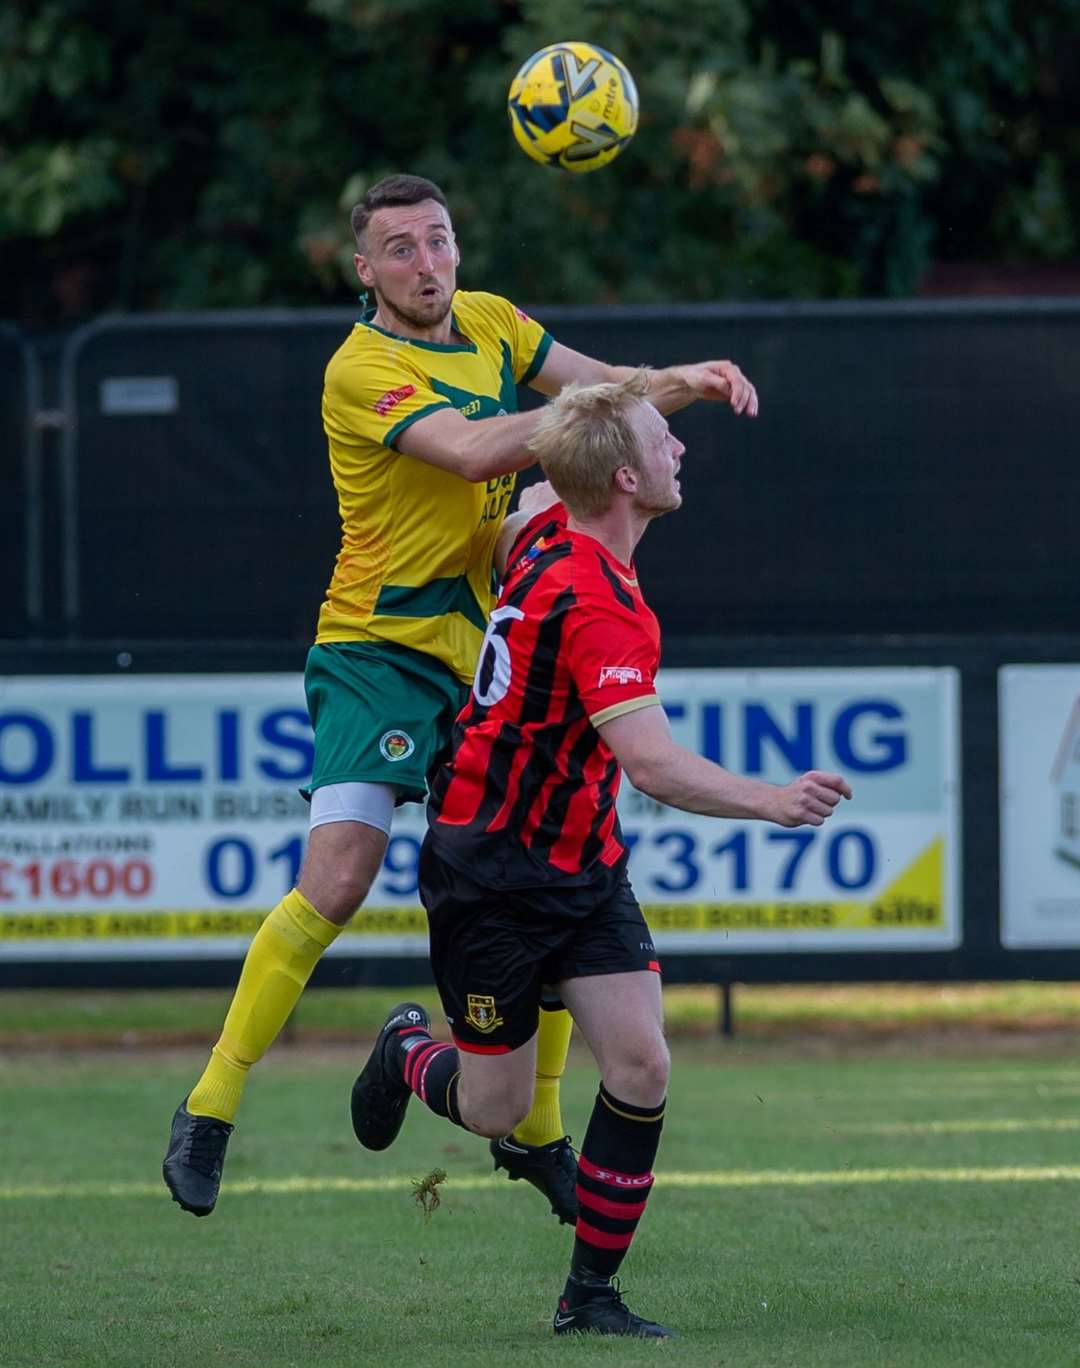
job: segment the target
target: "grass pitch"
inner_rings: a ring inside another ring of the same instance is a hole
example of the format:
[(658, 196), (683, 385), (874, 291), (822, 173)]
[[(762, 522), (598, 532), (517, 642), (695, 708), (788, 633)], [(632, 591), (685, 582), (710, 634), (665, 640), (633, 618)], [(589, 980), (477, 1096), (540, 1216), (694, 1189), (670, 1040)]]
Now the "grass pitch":
[[(253, 1077), (229, 1154), (223, 1194), (215, 1215), (198, 1221), (171, 1204), (158, 1172), (173, 1109), (201, 1067), (204, 1051), (11, 1052), (0, 1057), (0, 1361), (7, 1367), (189, 1365), (471, 1368), (568, 1364), (790, 1365), (794, 1367), (1076, 1365), (1080, 1300), (1080, 1062), (1036, 1053), (947, 1059), (830, 1053), (692, 1040), (675, 1044), (671, 1098), (653, 1198), (623, 1272), (628, 1305), (679, 1329), (682, 1338), (666, 1345), (552, 1338), (550, 1322), (571, 1244), (532, 1189), (492, 1175), (485, 1145), (413, 1106), (398, 1144), (381, 1156), (360, 1151), (347, 1124), (347, 1090), (366, 1048), (275, 1049)], [(591, 1060), (575, 1050), (564, 1091), (564, 1114), (580, 1139), (596, 1085)], [(437, 1208), (425, 1217), (415, 1186), (435, 1169), (445, 1170)]]

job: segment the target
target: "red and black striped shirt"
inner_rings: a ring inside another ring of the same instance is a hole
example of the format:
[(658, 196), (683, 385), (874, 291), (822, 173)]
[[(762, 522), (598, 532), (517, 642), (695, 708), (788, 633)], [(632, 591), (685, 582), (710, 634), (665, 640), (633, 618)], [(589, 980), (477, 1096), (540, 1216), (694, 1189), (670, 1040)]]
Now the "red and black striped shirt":
[(659, 703), (654, 682), (661, 647), (657, 620), (642, 598), (634, 570), (621, 564), (597, 539), (566, 529), (565, 512), (559, 505), (530, 520), (512, 549), (501, 595), (489, 621), (469, 701), (455, 723), (453, 758), (436, 775), (428, 807), (429, 829), (438, 854), (487, 886), (510, 887), (589, 882), (598, 863), (611, 867), (623, 854), (615, 806), (621, 770), (596, 726), (622, 713)]

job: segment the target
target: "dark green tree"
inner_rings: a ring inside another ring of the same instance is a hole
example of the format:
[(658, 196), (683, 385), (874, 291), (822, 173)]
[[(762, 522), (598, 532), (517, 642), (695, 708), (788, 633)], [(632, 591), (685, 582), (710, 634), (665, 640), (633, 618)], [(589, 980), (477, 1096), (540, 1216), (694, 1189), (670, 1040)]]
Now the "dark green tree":
[[(534, 302), (594, 302), (905, 294), (917, 288), (931, 259), (1062, 260), (1076, 252), (1080, 210), (1080, 0), (967, 0), (945, 7), (928, 0), (884, 8), (872, 0), (571, 0), (237, 0), (184, 0), (169, 9), (128, 0), (25, 0), (0, 10), (0, 315), (67, 323), (104, 308), (179, 308), (317, 304), (350, 298), (347, 208), (367, 184), (390, 170), (409, 169), (436, 178), (450, 194), (464, 251), (463, 280)], [(512, 73), (529, 52), (560, 37), (594, 39), (623, 56), (640, 84), (643, 114), (637, 138), (613, 166), (582, 177), (544, 169), (521, 155), (510, 137), (503, 105)]]

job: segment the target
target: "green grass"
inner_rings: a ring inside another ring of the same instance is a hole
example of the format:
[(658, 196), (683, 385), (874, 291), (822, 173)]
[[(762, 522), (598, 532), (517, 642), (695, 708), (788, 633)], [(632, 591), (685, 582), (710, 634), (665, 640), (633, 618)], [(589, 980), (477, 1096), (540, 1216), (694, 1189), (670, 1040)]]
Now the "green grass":
[[(734, 997), (737, 1032), (747, 1042), (805, 1033), (837, 1035), (860, 1031), (878, 1034), (915, 1028), (989, 1028), (998, 1032), (1080, 1026), (1080, 984), (1018, 982), (1006, 984), (737, 986)], [(232, 990), (140, 991), (82, 991), (10, 990), (0, 993), (0, 1047), (48, 1042), (68, 1044), (210, 1043), (217, 1036)], [(350, 1040), (375, 1031), (402, 994), (398, 989), (319, 989), (306, 992), (290, 1023), (291, 1037), (298, 1041)], [(719, 1019), (719, 996), (716, 987), (669, 987), (664, 993), (669, 1028), (673, 1034), (702, 1034), (715, 1028)], [(442, 1016), (434, 989), (419, 989), (412, 993), (438, 1017)]]
[[(253, 1077), (230, 1151), (222, 1200), (213, 1217), (199, 1222), (172, 1206), (158, 1176), (171, 1111), (202, 1063), (202, 1049), (80, 1053), (29, 1051), (0, 1055), (0, 1231), (0, 1361), (8, 1368), (152, 1368), (156, 1365), (478, 1368), (656, 1364), (857, 1368), (881, 1364), (933, 1368), (1076, 1365), (1080, 1304), (1080, 1065), (1071, 1058), (791, 1058), (788, 1050), (698, 1040), (677, 1042), (669, 1111), (653, 1200), (623, 1271), (629, 1305), (678, 1327), (683, 1338), (667, 1345), (554, 1340), (548, 1327), (571, 1243), (532, 1190), (491, 1176), (484, 1146), (414, 1106), (398, 1143), (383, 1156), (361, 1152), (348, 1131), (347, 1092), (358, 1056), (354, 1048), (275, 1049)], [(575, 1050), (565, 1088), (565, 1117), (580, 1138), (596, 1083), (589, 1060)], [(427, 1222), (411, 1197), (410, 1182), (438, 1165), (448, 1172), (441, 1206)]]

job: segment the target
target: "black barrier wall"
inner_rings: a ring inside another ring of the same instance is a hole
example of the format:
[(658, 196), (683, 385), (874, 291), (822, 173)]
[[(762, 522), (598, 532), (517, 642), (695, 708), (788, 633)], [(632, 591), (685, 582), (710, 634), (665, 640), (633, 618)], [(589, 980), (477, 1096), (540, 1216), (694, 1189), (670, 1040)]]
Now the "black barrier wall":
[(265, 313), (103, 319), (74, 335), (63, 358), (64, 406), (77, 417), (65, 436), (64, 461), (69, 523), (64, 549), (64, 626), (82, 636), (302, 638), (310, 635), (337, 548), (338, 523), (319, 411), (322, 366), (349, 326), (346, 316)]
[(737, 360), (759, 389), (762, 416), (754, 423), (723, 422), (701, 403), (676, 416), (672, 424), (689, 449), (681, 472), (685, 503), (678, 519), (653, 528), (639, 555), (643, 582), (659, 587), (658, 611), (668, 631), (774, 633), (1069, 631), (1080, 621), (1080, 540), (1075, 531), (1075, 511), (1080, 505), (1080, 468), (1072, 415), (1080, 364), (1080, 308), (915, 305), (766, 310), (701, 316), (691, 311), (622, 320), (617, 332), (601, 323), (577, 323), (571, 345), (625, 362), (671, 363), (688, 357), (727, 356)]
[[(556, 337), (571, 347), (617, 363), (662, 365), (702, 357), (735, 358), (759, 388), (762, 416), (752, 423), (699, 403), (674, 417), (673, 426), (688, 448), (683, 469), (684, 509), (652, 530), (639, 558), (643, 579), (666, 631), (688, 634), (1070, 631), (1080, 620), (1080, 539), (1075, 532), (1080, 470), (1071, 429), (1080, 364), (1080, 304), (998, 301), (986, 303), (707, 307), (655, 310), (536, 310)], [(107, 318), (74, 335), (64, 356), (65, 406), (76, 416), (64, 448), (70, 513), (64, 548), (66, 629), (81, 637), (308, 639), (336, 551), (337, 521), (319, 415), (322, 369), (354, 321), (348, 312)]]
[(40, 407), (40, 387), (36, 357), (16, 329), (0, 322), (0, 506), (3, 510), (3, 531), (0, 542), (0, 637), (17, 638), (25, 635), (35, 627), (41, 611), (41, 556), (40, 435), (34, 421)]

